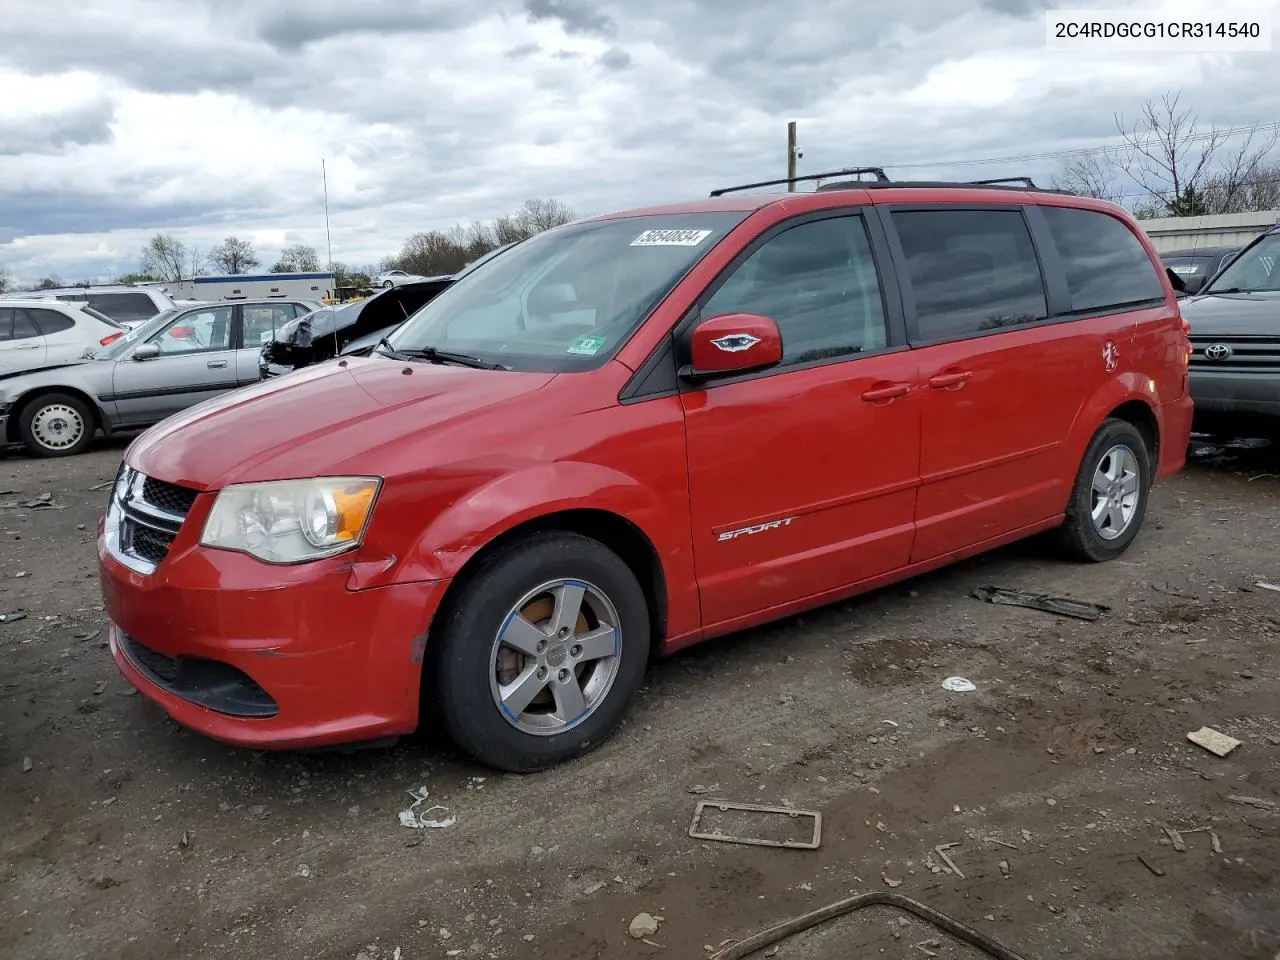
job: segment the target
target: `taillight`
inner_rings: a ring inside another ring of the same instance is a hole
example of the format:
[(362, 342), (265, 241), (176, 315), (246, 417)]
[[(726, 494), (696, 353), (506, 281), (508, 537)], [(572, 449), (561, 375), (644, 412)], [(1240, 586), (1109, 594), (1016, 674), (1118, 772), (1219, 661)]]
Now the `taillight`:
[(101, 339), (100, 340), (100, 345), (105, 347), (125, 335), (121, 332), (117, 332)]

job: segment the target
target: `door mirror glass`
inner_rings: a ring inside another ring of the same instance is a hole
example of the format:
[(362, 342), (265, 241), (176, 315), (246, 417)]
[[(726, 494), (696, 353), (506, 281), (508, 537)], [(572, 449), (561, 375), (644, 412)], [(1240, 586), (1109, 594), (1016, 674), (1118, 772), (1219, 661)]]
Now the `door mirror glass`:
[(691, 364), (681, 372), (687, 378), (694, 379), (759, 370), (776, 365), (782, 361), (783, 347), (781, 334), (774, 320), (764, 316), (742, 313), (717, 315), (699, 323), (693, 331), (690, 346)]
[(142, 343), (134, 351), (131, 358), (136, 361), (143, 361), (155, 359), (160, 355), (160, 349), (158, 345), (154, 343)]
[(1175, 271), (1171, 268), (1166, 268), (1166, 272), (1175, 292), (1187, 292), (1188, 289), (1185, 280)]

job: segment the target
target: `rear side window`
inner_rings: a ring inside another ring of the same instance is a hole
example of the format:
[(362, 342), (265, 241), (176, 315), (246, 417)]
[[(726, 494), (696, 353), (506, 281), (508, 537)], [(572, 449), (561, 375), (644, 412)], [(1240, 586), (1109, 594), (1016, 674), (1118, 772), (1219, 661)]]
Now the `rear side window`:
[(131, 292), (91, 294), (87, 297), (89, 304), (97, 310), (118, 321), (131, 322), (149, 319), (159, 312), (151, 298), (144, 294)]
[(1119, 308), (1164, 299), (1164, 291), (1159, 274), (1141, 243), (1124, 223), (1112, 216), (1094, 211), (1048, 206), (1041, 208), (1064, 266), (1072, 312)]
[(42, 335), (47, 336), (73, 329), (76, 324), (72, 318), (53, 310), (34, 308), (28, 308), (26, 312)]
[(40, 331), (30, 316), (28, 310), (21, 308), (15, 308), (13, 322), (11, 340), (20, 340), (33, 338), (41, 336)]
[(9, 341), (11, 337), (14, 310), (6, 308), (0, 308), (0, 342)]
[(907, 260), (907, 279), (916, 303), (916, 339), (923, 342), (958, 339), (992, 330), (1045, 320), (1048, 312), (1042, 276), (1030, 233), (1021, 210), (1004, 210), (964, 210), (894, 211), (891, 216)]

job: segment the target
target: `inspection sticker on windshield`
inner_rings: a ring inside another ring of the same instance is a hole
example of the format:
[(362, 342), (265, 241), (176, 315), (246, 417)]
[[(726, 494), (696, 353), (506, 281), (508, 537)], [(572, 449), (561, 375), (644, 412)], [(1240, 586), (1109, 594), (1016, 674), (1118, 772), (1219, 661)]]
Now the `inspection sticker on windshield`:
[(605, 343), (605, 336), (582, 335), (576, 338), (566, 351), (570, 354), (592, 356), (598, 353)]
[(644, 232), (631, 242), (630, 246), (697, 246), (714, 232), (710, 230), (676, 229), (655, 229)]

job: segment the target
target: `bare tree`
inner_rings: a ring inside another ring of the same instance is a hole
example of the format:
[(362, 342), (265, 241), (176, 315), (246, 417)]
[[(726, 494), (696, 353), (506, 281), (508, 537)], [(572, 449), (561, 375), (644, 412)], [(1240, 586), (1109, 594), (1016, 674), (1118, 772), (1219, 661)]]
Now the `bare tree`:
[(35, 286), (34, 290), (46, 290), (55, 289), (63, 286), (63, 282), (59, 276), (55, 274), (40, 279)]
[(1258, 164), (1251, 175), (1234, 182), (1228, 176), (1217, 174), (1210, 178), (1205, 187), (1205, 203), (1210, 213), (1240, 213), (1280, 209), (1280, 164)]
[(12, 284), (12, 277), (7, 268), (0, 265), (0, 294), (7, 292)]
[(1118, 167), (1141, 190), (1145, 200), (1163, 216), (1189, 216), (1210, 213), (1208, 191), (1211, 180), (1218, 180), (1217, 193), (1223, 205), (1235, 204), (1244, 184), (1253, 177), (1275, 144), (1280, 133), (1263, 136), (1257, 124), (1247, 130), (1238, 148), (1228, 148), (1233, 131), (1212, 126), (1204, 130), (1190, 109), (1180, 106), (1181, 93), (1166, 93), (1160, 102), (1147, 101), (1136, 121), (1128, 124), (1119, 113), (1114, 120), (1124, 142)]
[(277, 263), (271, 267), (271, 272), (276, 273), (305, 272), (313, 272), (321, 269), (316, 248), (300, 244), (282, 249)]
[(1104, 151), (1092, 151), (1066, 161), (1052, 182), (1054, 189), (1066, 190), (1077, 195), (1096, 198), (1118, 203), (1121, 198), (1121, 191), (1114, 179), (1114, 163)]
[(258, 266), (260, 262), (251, 242), (231, 235), (225, 239), (223, 243), (213, 248), (208, 257), (215, 267), (226, 274), (242, 274)]
[(148, 242), (142, 253), (142, 271), (160, 281), (174, 282), (183, 279), (189, 253), (187, 247), (173, 235), (157, 233)]

